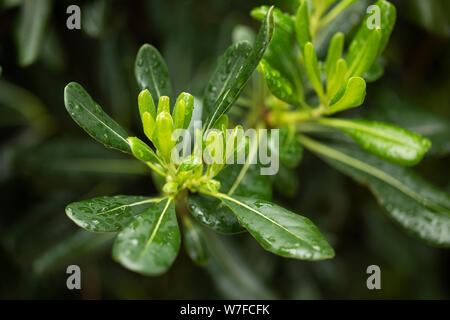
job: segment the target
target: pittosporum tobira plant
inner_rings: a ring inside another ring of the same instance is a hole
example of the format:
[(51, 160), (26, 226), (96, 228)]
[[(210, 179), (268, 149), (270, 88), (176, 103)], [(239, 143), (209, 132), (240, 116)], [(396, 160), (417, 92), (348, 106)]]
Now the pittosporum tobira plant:
[[(343, 173), (368, 186), (390, 217), (408, 232), (433, 245), (450, 247), (450, 198), (448, 194), (437, 189), (406, 168), (418, 164), (431, 146), (430, 140), (400, 127), (386, 123), (365, 119), (330, 117), (336, 113), (361, 106), (366, 96), (366, 82), (374, 81), (382, 76), (384, 67), (381, 55), (387, 44), (396, 21), (396, 8), (386, 0), (378, 0), (367, 10), (367, 14), (345, 51), (344, 33), (338, 31), (331, 38), (324, 61), (319, 61), (314, 45), (319, 35), (347, 9), (357, 1), (353, 0), (329, 1), (302, 0), (299, 4), (295, 15), (274, 8), (274, 17), (276, 26), (273, 38), (258, 68), (265, 78), (267, 86), (273, 96), (265, 98), (264, 119), (266, 126), (283, 128), (289, 138), (285, 140), (284, 147), (299, 150), (305, 147)], [(250, 14), (257, 19), (261, 19), (269, 7), (263, 6), (254, 9)], [(284, 185), (293, 185), (287, 180), (292, 175), (286, 174), (278, 179), (285, 179)], [(355, 147), (351, 140), (360, 146), (365, 152)], [(298, 160), (291, 167), (298, 165)]]
[[(269, 178), (258, 175), (248, 160), (256, 148), (245, 139), (239, 139), (240, 125), (228, 131), (228, 118), (225, 113), (233, 103), (258, 65), (272, 37), (274, 27), (272, 8), (266, 14), (253, 47), (246, 41), (234, 44), (224, 54), (207, 87), (203, 103), (204, 126), (200, 129), (194, 129), (195, 143), (193, 152), (175, 161), (177, 152), (173, 152), (178, 141), (173, 134), (176, 129), (187, 129), (191, 123), (194, 106), (194, 96), (184, 92), (179, 95), (171, 111), (170, 102), (172, 91), (166, 64), (157, 50), (150, 45), (143, 45), (137, 55), (135, 69), (137, 81), (142, 90), (137, 99), (144, 133), (155, 149), (137, 137), (130, 137), (124, 129), (105, 113), (102, 109), (78, 83), (69, 83), (65, 89), (65, 105), (72, 118), (92, 137), (106, 146), (132, 155), (147, 165), (158, 176), (157, 181), (162, 181), (161, 196), (155, 197), (118, 195), (110, 197), (101, 197), (69, 204), (66, 209), (67, 216), (84, 229), (95, 232), (118, 232), (112, 251), (113, 257), (127, 268), (145, 275), (157, 275), (166, 271), (172, 264), (178, 253), (182, 237), (188, 254), (198, 265), (206, 263), (209, 253), (199, 222), (221, 233), (237, 233), (248, 230), (265, 249), (281, 256), (309, 260), (327, 259), (334, 256), (334, 251), (313, 223), (308, 219), (269, 202), (271, 192)], [(229, 165), (227, 159), (237, 157), (243, 153), (248, 155), (246, 163)], [(212, 163), (205, 163), (202, 156), (205, 149), (211, 157)], [(219, 153), (214, 143), (220, 139), (224, 142)], [(182, 223), (182, 236), (177, 220)]]

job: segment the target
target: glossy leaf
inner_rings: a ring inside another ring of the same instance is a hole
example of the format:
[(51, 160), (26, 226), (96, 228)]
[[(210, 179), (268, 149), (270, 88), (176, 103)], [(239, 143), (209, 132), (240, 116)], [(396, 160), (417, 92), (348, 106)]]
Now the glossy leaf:
[(329, 78), (327, 78), (327, 98), (329, 98), (332, 104), (334, 99), (334, 102), (341, 98), (345, 91), (345, 87), (344, 85), (346, 80), (347, 72), (348, 68), (345, 59), (340, 58), (336, 64), (336, 68)]
[(228, 206), (257, 241), (261, 244), (264, 249), (281, 256), (306, 260), (319, 260), (332, 258), (335, 252), (313, 223), (308, 219), (267, 201), (234, 196), (230, 197), (227, 196), (220, 199)]
[(344, 34), (338, 31), (333, 37), (329, 46), (327, 54), (325, 67), (327, 80), (328, 82), (336, 71), (337, 67), (337, 63), (342, 56), (344, 44)]
[(145, 162), (150, 162), (155, 163), (159, 161), (154, 151), (146, 144), (143, 141), (136, 137), (130, 137), (126, 140), (129, 142), (132, 152), (133, 155), (138, 159)]
[(156, 136), (156, 141), (157, 141), (156, 145), (159, 153), (168, 161), (170, 160), (172, 148), (176, 145), (172, 139), (173, 127), (173, 120), (169, 112), (163, 111), (157, 116), (154, 136)]
[(151, 93), (146, 89), (141, 91), (138, 97), (138, 101), (139, 113), (142, 120), (144, 112), (148, 112), (151, 115), (153, 119), (156, 119), (156, 108)]
[(351, 137), (364, 149), (382, 158), (401, 165), (411, 166), (416, 164), (420, 161), (432, 144), (429, 140), (407, 130), (390, 124), (379, 122), (366, 120), (328, 119), (323, 119), (319, 121), (326, 125), (338, 128), (346, 133)]
[(107, 147), (114, 148), (127, 153), (131, 153), (130, 147), (126, 139), (128, 135), (126, 131), (103, 111), (101, 107), (96, 103), (84, 89), (82, 86), (75, 82), (71, 82), (65, 87), (64, 96), (65, 105), (67, 110), (76, 123), (88, 133), (92, 137), (96, 140), (102, 143)]
[(347, 73), (346, 78), (352, 77), (363, 76), (367, 72), (368, 72), (375, 61), (378, 55), (378, 49), (381, 44), (382, 37), (382, 33), (380, 30), (374, 29), (367, 36), (366, 42), (364, 43), (355, 56), (353, 60), (350, 60), (347, 55), (347, 60), (348, 69)]
[[(247, 44), (247, 49), (239, 49), (246, 52), (238, 56), (247, 56), (237, 64), (229, 57), (235, 49), (230, 52), (228, 57), (224, 56), (214, 74), (212, 80), (208, 86), (205, 96), (210, 96), (210, 91), (214, 91), (211, 95), (215, 95), (217, 98), (214, 103), (212, 109), (208, 103), (204, 102), (203, 107), (203, 114), (202, 119), (206, 119), (204, 123), (205, 132), (212, 127), (217, 119), (228, 110), (237, 98), (258, 65), (264, 54), (268, 46), (273, 34), (274, 25), (273, 20), (273, 7), (271, 7), (262, 23), (254, 44), (253, 49), (249, 52)], [(225, 80), (218, 95), (214, 89), (215, 81), (225, 74)], [(223, 72), (226, 68), (226, 64), (232, 64), (239, 67), (231, 73)], [(237, 46), (238, 44), (232, 45)]]
[(16, 35), (16, 40), (18, 56), (18, 62), (21, 66), (25, 67), (30, 65), (37, 59), (44, 35), (46, 25), (50, 14), (51, 4), (50, 0), (25, 0), (22, 5), (20, 18)]
[(376, 50), (375, 58), (381, 54), (388, 42), (391, 33), (394, 27), (396, 18), (396, 9), (392, 4), (384, 0), (378, 0), (375, 4), (380, 10), (380, 29), (371, 29), (369, 28), (371, 24), (366, 22), (372, 17), (373, 13), (368, 13), (359, 28), (357, 33), (350, 43), (346, 58), (348, 66), (351, 66), (363, 47), (365, 46), (369, 39), (371, 34), (376, 30), (380, 32), (380, 39), (379, 44)]
[(331, 100), (330, 105), (324, 113), (328, 115), (331, 114), (348, 109), (357, 107), (361, 105), (364, 101), (366, 93), (366, 84), (363, 78), (357, 77), (351, 77), (347, 82), (344, 93), (338, 100), (333, 103), (334, 98)]
[(279, 71), (271, 67), (267, 61), (263, 59), (260, 63), (259, 67), (264, 76), (266, 80), (267, 85), (272, 94), (281, 100), (293, 105), (298, 106), (300, 103), (300, 99), (293, 84), (287, 79), (281, 75)]
[(188, 128), (191, 121), (193, 111), (194, 107), (194, 100), (193, 96), (188, 93), (182, 92), (178, 97), (175, 104), (173, 112), (174, 128), (177, 129), (179, 128), (184, 129)]
[(118, 232), (130, 221), (132, 217), (143, 212), (156, 205), (161, 199), (150, 198), (141, 196), (134, 196), (119, 195), (115, 196), (108, 196), (90, 199), (71, 203), (66, 208), (66, 215), (79, 226), (89, 231), (98, 232)]
[(445, 155), (450, 153), (450, 118), (442, 114), (432, 112), (426, 108), (421, 107), (412, 103), (407, 99), (398, 95), (392, 90), (385, 88), (375, 98), (374, 107), (367, 117), (372, 120), (387, 122), (400, 126), (417, 133), (427, 138), (433, 143), (426, 155)]
[(318, 63), (316, 53), (312, 43), (309, 42), (305, 44), (304, 51), (305, 69), (312, 86), (317, 93), (322, 102), (324, 99), (324, 95)]
[(297, 11), (295, 21), (295, 28), (297, 41), (301, 51), (304, 53), (303, 49), (307, 43), (311, 41), (310, 28), (309, 30), (310, 25), (309, 14), (308, 1), (302, 0), (302, 1)]
[(264, 58), (272, 68), (277, 70), (281, 75), (283, 77), (290, 81), (295, 90), (294, 90), (299, 99), (303, 100), (304, 93), (303, 92), (303, 87), (300, 66), (298, 56), (298, 50), (294, 39), (290, 34), (279, 28), (275, 28), (272, 39), (265, 53)]
[(159, 275), (167, 271), (175, 260), (179, 250), (181, 239), (180, 233), (175, 213), (175, 207), (172, 199), (167, 199), (151, 207), (145, 212), (134, 217), (125, 228), (123, 228), (116, 238), (112, 251), (113, 258), (129, 269), (144, 275), (150, 275), (154, 276)]
[(139, 50), (136, 57), (135, 68), (135, 73), (136, 79), (141, 90), (148, 89), (150, 92), (156, 106), (161, 96), (165, 96), (172, 97), (172, 89), (167, 66), (162, 56), (156, 48), (149, 44), (144, 44)]
[(410, 234), (433, 245), (446, 247), (450, 247), (450, 196), (429, 183), (409, 169), (391, 164), (351, 146), (332, 144), (328, 146), (315, 142), (311, 143), (310, 139), (303, 139), (302, 144), (318, 154), (333, 166), (362, 184), (367, 185), (378, 201), (392, 219)]
[(200, 227), (189, 216), (185, 215), (182, 220), (183, 224), (183, 243), (186, 251), (191, 259), (198, 265), (203, 266), (208, 262), (210, 255), (207, 244), (206, 240)]
[[(220, 192), (227, 193), (233, 188), (233, 194), (249, 197), (253, 197), (263, 199), (270, 200), (272, 188), (269, 176), (261, 175), (260, 174), (258, 165), (250, 165), (243, 176), (241, 174), (244, 166), (235, 164), (223, 169), (216, 178), (221, 182)], [(241, 225), (233, 213), (217, 199), (203, 194), (190, 194), (188, 198), (188, 206), (191, 213), (198, 221), (218, 232), (223, 233), (237, 233), (245, 230)], [(237, 179), (243, 179), (236, 185)]]

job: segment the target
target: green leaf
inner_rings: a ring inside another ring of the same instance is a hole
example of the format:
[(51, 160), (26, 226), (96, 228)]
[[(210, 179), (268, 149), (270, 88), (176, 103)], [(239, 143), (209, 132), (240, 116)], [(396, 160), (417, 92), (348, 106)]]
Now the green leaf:
[(264, 59), (262, 59), (259, 65), (259, 67), (266, 80), (267, 85), (272, 94), (281, 100), (296, 106), (300, 105), (300, 99), (293, 84), (287, 79), (281, 75), (279, 71), (271, 67), (269, 63)]
[[(273, 10), (274, 20), (276, 26), (282, 29), (290, 34), (293, 34), (295, 29), (294, 20), (292, 16), (288, 14), (283, 12), (279, 9), (275, 7)], [(250, 13), (252, 17), (260, 21), (262, 21), (266, 16), (270, 8), (269, 6), (264, 5), (259, 7), (254, 8)]]
[(96, 140), (102, 143), (107, 147), (110, 147), (127, 153), (131, 153), (130, 147), (126, 139), (129, 136), (125, 130), (104, 112), (100, 106), (96, 103), (84, 89), (82, 86), (74, 82), (70, 82), (65, 88), (64, 95), (65, 105), (67, 110), (76, 123), (88, 133), (92, 137)]
[(384, 0), (378, 0), (375, 4), (380, 10), (380, 29), (369, 29), (368, 19), (372, 19), (373, 13), (368, 13), (362, 22), (357, 33), (350, 43), (346, 58), (348, 66), (351, 66), (356, 58), (367, 44), (366, 44), (375, 30), (380, 32), (380, 37), (379, 44), (375, 50), (375, 58), (381, 54), (388, 42), (391, 33), (394, 27), (396, 18), (396, 9), (392, 4)]
[(162, 56), (156, 48), (149, 44), (144, 44), (139, 50), (136, 57), (135, 68), (135, 73), (136, 79), (141, 90), (148, 89), (150, 92), (154, 100), (154, 105), (157, 104), (161, 96), (165, 96), (172, 97), (172, 89), (167, 66)]
[(356, 55), (352, 61), (347, 57), (346, 62), (347, 60), (348, 69), (347, 73), (346, 78), (357, 76), (363, 76), (367, 72), (368, 72), (375, 61), (378, 55), (378, 49), (380, 45), (382, 37), (382, 33), (380, 30), (374, 29), (367, 36), (367, 40), (361, 47)]
[(316, 53), (313, 46), (311, 42), (305, 43), (304, 51), (305, 69), (312, 86), (317, 93), (321, 101), (325, 100), (320, 74)]
[(295, 91), (299, 99), (303, 100), (304, 93), (303, 92), (303, 87), (301, 75), (301, 71), (298, 56), (298, 50), (296, 46), (295, 39), (289, 34), (283, 30), (275, 27), (272, 39), (264, 55), (264, 58), (272, 68), (277, 70), (282, 76), (290, 81), (295, 88)]
[(159, 162), (159, 160), (157, 156), (153, 150), (146, 144), (143, 141), (136, 137), (130, 137), (126, 139), (129, 142), (132, 152), (133, 155), (138, 159), (145, 162), (150, 162), (155, 163)]
[(329, 115), (341, 111), (348, 109), (357, 107), (361, 105), (364, 101), (366, 93), (366, 84), (363, 78), (357, 77), (353, 77), (348, 80), (343, 94), (337, 101), (333, 103), (334, 97), (332, 99), (330, 105), (327, 109), (324, 114)]
[[(208, 87), (205, 96), (215, 95), (217, 98), (214, 103), (212, 108), (206, 101), (203, 105), (203, 114), (202, 119), (206, 119), (204, 126), (205, 132), (213, 126), (215, 122), (222, 114), (226, 113), (237, 98), (258, 65), (264, 54), (272, 37), (274, 28), (273, 17), (273, 7), (271, 7), (262, 23), (254, 44), (253, 48), (249, 54), (248, 45), (246, 49), (239, 49), (245, 52), (245, 58), (239, 60), (240, 62), (236, 64), (235, 60), (231, 59), (232, 52), (237, 49), (233, 49), (230, 53), (222, 58), (220, 64), (216, 70)], [(217, 92), (218, 88), (214, 84), (221, 76), (223, 80), (218, 95)], [(230, 69), (227, 68), (227, 64), (235, 66)], [(227, 69), (231, 71), (228, 73), (223, 71)]]
[(141, 117), (141, 119), (143, 119), (143, 115), (146, 111), (147, 112), (154, 118), (152, 119), (156, 119), (156, 108), (151, 93), (146, 89), (141, 91), (138, 97), (138, 101), (139, 113)]
[(337, 64), (339, 60), (342, 56), (344, 44), (344, 34), (338, 31), (333, 37), (331, 41), (330, 45), (328, 49), (325, 68), (327, 81), (330, 81), (337, 68)]
[(450, 153), (450, 118), (446, 115), (431, 112), (427, 109), (418, 106), (398, 95), (392, 90), (385, 88), (376, 95), (374, 104), (375, 108), (366, 116), (372, 120), (381, 121), (391, 123), (400, 126), (417, 133), (431, 140), (432, 146), (426, 155), (445, 155)]
[(228, 92), (234, 83), (234, 81), (237, 77), (239, 72), (245, 63), (252, 50), (251, 45), (246, 41), (241, 41), (232, 45), (228, 48), (220, 59), (216, 68), (207, 85), (204, 95), (202, 115), (202, 120), (205, 121), (214, 113), (216, 105), (220, 97)]
[(66, 208), (66, 215), (79, 226), (89, 231), (96, 232), (118, 232), (130, 221), (132, 217), (145, 211), (156, 205), (161, 199), (150, 198), (141, 196), (134, 196), (119, 195), (115, 196), (107, 196), (71, 203)]
[(184, 159), (183, 160), (178, 170), (183, 171), (187, 171), (194, 170), (198, 168), (203, 166), (203, 163), (201, 158), (194, 155), (190, 155)]
[(257, 241), (261, 244), (264, 249), (281, 256), (306, 260), (319, 260), (332, 258), (335, 252), (313, 223), (308, 219), (267, 201), (251, 199), (242, 197), (229, 197), (222, 194), (221, 200), (231, 209), (241, 222)]
[(180, 245), (180, 234), (175, 212), (175, 207), (172, 199), (167, 199), (150, 208), (145, 212), (134, 217), (125, 228), (123, 228), (116, 238), (112, 251), (113, 258), (118, 261), (125, 267), (141, 274), (154, 276), (159, 275), (167, 271), (174, 261), (178, 253)]
[(177, 129), (179, 128), (184, 129), (188, 128), (191, 121), (193, 111), (194, 107), (194, 100), (193, 96), (188, 93), (182, 92), (178, 97), (175, 104), (173, 112), (174, 128)]
[(182, 220), (183, 224), (183, 243), (186, 251), (191, 259), (198, 265), (203, 266), (207, 263), (210, 257), (210, 252), (209, 252), (206, 240), (201, 229), (189, 216), (185, 215)]
[(386, 61), (383, 57), (384, 56), (378, 56), (378, 57), (367, 72), (364, 73), (363, 78), (368, 82), (374, 82), (383, 76), (385, 67)]
[(311, 42), (311, 38), (309, 26), (310, 26), (309, 15), (308, 0), (302, 0), (302, 2), (296, 13), (295, 26), (296, 35), (298, 44), (303, 54), (305, 54), (303, 50), (307, 42)]
[(330, 119), (319, 119), (320, 123), (340, 129), (346, 133), (352, 138), (364, 149), (380, 157), (400, 165), (411, 166), (417, 164), (431, 146), (431, 141), (407, 130), (390, 124), (379, 122), (366, 120)]
[(346, 79), (347, 71), (348, 70), (346, 61), (342, 58), (337, 61), (335, 72), (332, 73), (330, 78), (327, 78), (327, 98), (331, 98), (330, 100), (330, 104), (335, 102), (343, 96), (345, 88), (344, 84)]
[(159, 153), (163, 156), (166, 161), (170, 162), (171, 152), (176, 142), (172, 140), (173, 126), (173, 120), (169, 112), (164, 111), (157, 115), (155, 131), (154, 135), (156, 135), (156, 145)]
[(327, 146), (302, 136), (301, 141), (304, 146), (319, 154), (322, 158), (340, 171), (364, 185), (367, 185), (380, 204), (387, 212), (389, 217), (409, 233), (416, 237), (436, 246), (450, 247), (450, 195), (433, 186), (409, 169), (391, 164), (351, 146), (334, 144)]
[[(221, 182), (220, 192), (227, 193), (233, 190), (232, 194), (249, 197), (253, 197), (262, 199), (271, 200), (272, 189), (269, 176), (265, 175), (260, 175), (260, 167), (257, 165), (250, 165), (246, 170), (244, 174), (243, 170), (244, 166), (236, 164), (227, 167), (220, 172), (216, 178)], [(190, 194), (188, 198), (188, 206), (191, 213), (198, 221), (218, 232), (227, 234), (241, 232), (245, 230), (241, 225), (233, 213), (216, 198), (201, 194)]]
[(50, 0), (25, 0), (22, 5), (20, 18), (16, 34), (16, 41), (18, 56), (18, 63), (23, 67), (29, 66), (37, 59), (44, 34), (46, 25), (50, 14), (51, 4)]

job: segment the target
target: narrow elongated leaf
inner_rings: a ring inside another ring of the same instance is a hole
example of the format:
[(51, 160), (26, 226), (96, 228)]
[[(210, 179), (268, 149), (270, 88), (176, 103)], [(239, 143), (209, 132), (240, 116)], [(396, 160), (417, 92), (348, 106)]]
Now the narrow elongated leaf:
[(300, 103), (300, 98), (296, 91), (295, 86), (286, 78), (281, 75), (279, 71), (271, 67), (267, 61), (263, 59), (260, 63), (259, 67), (264, 76), (266, 80), (267, 85), (272, 94), (281, 100), (293, 105), (298, 106)]
[(335, 252), (313, 223), (308, 219), (287, 210), (279, 206), (264, 200), (257, 200), (241, 197), (230, 197), (226, 196), (220, 198), (233, 212), (245, 227), (262, 246), (265, 249), (280, 256), (300, 259), (305, 260), (319, 260), (332, 258)]
[[(227, 193), (232, 189), (232, 193), (240, 196), (253, 197), (261, 199), (270, 200), (272, 193), (271, 182), (269, 176), (260, 174), (258, 165), (249, 165), (244, 174), (243, 170), (244, 166), (235, 164), (223, 169), (216, 178), (221, 182), (220, 192)], [(201, 194), (190, 194), (188, 198), (188, 206), (191, 213), (198, 221), (218, 232), (223, 233), (237, 233), (245, 230), (232, 212), (217, 199), (212, 197)]]
[(391, 33), (394, 27), (396, 18), (396, 9), (392, 4), (384, 0), (379, 0), (374, 4), (380, 9), (380, 24), (377, 28), (373, 26), (372, 21), (368, 22), (369, 19), (374, 19), (374, 13), (368, 13), (362, 23), (357, 33), (350, 44), (346, 58), (348, 65), (350, 66), (358, 55), (368, 40), (370, 35), (374, 30), (378, 29), (381, 32), (379, 45), (376, 51), (375, 57), (379, 56), (383, 51), (388, 42)]
[(135, 73), (136, 79), (141, 90), (148, 89), (153, 97), (154, 105), (157, 105), (160, 97), (165, 96), (172, 97), (172, 88), (168, 73), (168, 68), (162, 56), (156, 48), (149, 44), (144, 44), (139, 50), (136, 57), (135, 68)]
[(182, 220), (183, 224), (183, 241), (185, 249), (192, 260), (198, 265), (203, 266), (208, 262), (210, 255), (207, 244), (206, 240), (201, 229), (189, 216), (185, 215)]
[(338, 60), (342, 57), (344, 42), (344, 34), (340, 32), (337, 32), (333, 37), (331, 41), (330, 45), (328, 49), (325, 68), (326, 72), (327, 81), (329, 81), (334, 73), (336, 72), (337, 64)]
[[(213, 108), (210, 108), (204, 105), (204, 113), (202, 119), (206, 119), (204, 126), (205, 132), (212, 127), (217, 119), (228, 110), (237, 98), (258, 65), (266, 50), (272, 37), (274, 28), (273, 17), (273, 7), (271, 7), (262, 23), (254, 44), (253, 48), (244, 61), (239, 67), (239, 69), (233, 78), (229, 78), (229, 73), (225, 77), (228, 79), (215, 100)], [(219, 66), (212, 78), (216, 78), (221, 76), (215, 73), (224, 68)], [(235, 61), (228, 59), (222, 59), (221, 63), (232, 63)], [(212, 89), (213, 85), (208, 88)]]
[(321, 123), (338, 128), (346, 133), (351, 137), (364, 149), (382, 158), (401, 165), (411, 166), (416, 164), (420, 161), (432, 144), (429, 140), (407, 130), (396, 126), (385, 123), (365, 120), (329, 119), (321, 119)]
[(295, 39), (290, 34), (279, 28), (275, 28), (272, 39), (264, 55), (264, 59), (285, 78), (289, 80), (295, 88), (295, 90), (299, 98), (302, 100), (304, 95), (301, 75), (301, 71), (298, 56), (298, 50)]
[(362, 184), (368, 186), (380, 204), (387, 212), (389, 217), (409, 233), (416, 237), (436, 246), (450, 247), (450, 195), (433, 186), (409, 169), (391, 164), (351, 146), (334, 144), (324, 145), (302, 136), (301, 141), (304, 146), (318, 154), (326, 161), (343, 173), (348, 175)]
[(127, 153), (131, 153), (130, 147), (126, 139), (128, 135), (126, 131), (103, 111), (101, 107), (93, 100), (80, 84), (72, 82), (65, 87), (64, 96), (66, 109), (77, 124), (82, 128), (92, 137), (96, 140), (102, 143), (107, 147), (114, 148)]
[(322, 102), (324, 99), (324, 94), (323, 89), (318, 62), (315, 50), (311, 42), (305, 43), (304, 51), (305, 69), (312, 86), (317, 93)]
[(16, 39), (18, 55), (18, 61), (20, 65), (24, 67), (32, 64), (38, 56), (48, 18), (49, 17), (51, 4), (50, 0), (25, 0), (22, 5), (21, 14), (16, 35)]
[(375, 61), (378, 55), (378, 49), (381, 43), (382, 38), (382, 33), (380, 30), (374, 29), (367, 36), (366, 42), (361, 47), (356, 55), (352, 61), (347, 57), (348, 70), (347, 73), (346, 78), (359, 76), (363, 76), (371, 67)]
[[(274, 20), (275, 25), (280, 28), (289, 33), (289, 34), (293, 34), (295, 30), (294, 20), (292, 16), (288, 14), (283, 12), (279, 9), (275, 7), (273, 10)], [(255, 8), (251, 11), (250, 15), (254, 18), (261, 21), (265, 18), (270, 8), (269, 6), (264, 5), (259, 7)]]
[(346, 80), (347, 72), (348, 68), (345, 59), (340, 58), (337, 62), (335, 71), (332, 74), (330, 78), (327, 78), (327, 98), (330, 99), (330, 104), (335, 102), (342, 97), (345, 91), (345, 87), (344, 85)]
[(333, 103), (334, 98), (332, 99), (330, 107), (324, 112), (328, 115), (351, 108), (357, 107), (361, 105), (364, 101), (366, 93), (366, 84), (364, 80), (360, 77), (351, 77), (347, 82), (343, 95), (337, 101)]
[(71, 203), (66, 208), (66, 215), (79, 226), (89, 231), (98, 232), (118, 232), (130, 221), (132, 217), (147, 210), (151, 207), (157, 205), (161, 199), (150, 198), (141, 196), (134, 196), (119, 195), (107, 197), (109, 196), (90, 199)]
[(296, 36), (298, 44), (302, 53), (306, 43), (311, 41), (310, 29), (309, 28), (310, 24), (309, 20), (309, 16), (308, 1), (302, 0), (301, 4), (297, 11), (296, 15), (295, 26)]
[(115, 241), (112, 252), (113, 258), (129, 269), (144, 275), (159, 275), (168, 270), (177, 256), (181, 242), (179, 229), (175, 213), (175, 207), (172, 199), (167, 199), (150, 208), (145, 212), (132, 219), (129, 223), (118, 235)]

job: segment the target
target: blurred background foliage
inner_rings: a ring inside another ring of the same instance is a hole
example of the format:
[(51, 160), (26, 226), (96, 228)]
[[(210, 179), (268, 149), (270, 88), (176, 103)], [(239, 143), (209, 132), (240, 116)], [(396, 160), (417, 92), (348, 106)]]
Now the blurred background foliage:
[[(250, 18), (249, 11), (260, 4), (273, 4), (287, 10), (295, 8), (296, 0), (260, 1), (214, 0), (204, 1), (182, 0), (123, 1), (117, 0), (70, 1), (30, 0), (0, 0), (0, 64), (2, 71), (0, 82), (0, 189), (2, 210), (0, 216), (0, 298), (147, 299), (246, 298), (320, 299), (327, 298), (450, 298), (450, 255), (447, 251), (431, 247), (404, 233), (386, 217), (369, 192), (307, 153), (296, 173), (296, 182), (289, 186), (284, 185), (285, 193), (275, 193), (274, 201), (312, 219), (336, 250), (336, 259), (320, 262), (305, 262), (281, 258), (266, 252), (246, 234), (230, 237), (207, 233), (213, 257), (205, 268), (196, 267), (182, 249), (172, 268), (162, 277), (146, 278), (124, 269), (110, 258), (111, 235), (89, 233), (78, 228), (64, 215), (64, 207), (69, 202), (102, 195), (125, 194), (155, 195), (156, 191), (147, 169), (137, 161), (105, 148), (91, 139), (72, 122), (63, 105), (63, 88), (70, 81), (80, 82), (109, 114), (130, 132), (141, 136), (136, 98), (138, 90), (134, 77), (134, 61), (137, 50), (143, 43), (150, 43), (160, 49), (168, 65), (175, 92), (186, 91), (200, 97), (219, 55), (231, 44), (235, 26), (246, 26), (256, 31), (259, 23)], [(450, 25), (450, 2), (446, 0), (396, 0), (398, 20), (385, 54), (385, 73), (381, 79), (369, 85), (365, 105), (353, 112), (399, 124), (441, 141), (415, 170), (442, 188), (450, 192), (449, 166), (450, 138)], [(369, 1), (347, 9), (346, 16), (331, 27), (330, 35), (338, 29), (352, 34)], [(66, 266), (76, 264), (82, 268), (82, 291), (69, 291), (66, 287)], [(372, 264), (380, 265), (382, 273), (382, 290), (369, 291), (366, 287), (366, 267)], [(82, 30), (66, 29), (67, 7), (75, 2), (82, 8)]]

